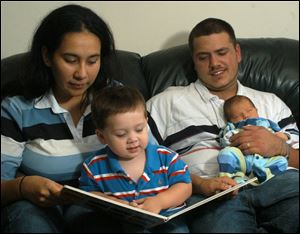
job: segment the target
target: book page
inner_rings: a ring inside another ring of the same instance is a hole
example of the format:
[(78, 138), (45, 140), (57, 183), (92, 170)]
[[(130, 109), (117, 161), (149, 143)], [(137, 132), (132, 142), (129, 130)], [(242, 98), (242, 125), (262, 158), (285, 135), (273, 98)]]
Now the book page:
[(165, 216), (157, 214), (115, 201), (108, 198), (104, 197), (88, 192), (82, 190), (71, 186), (65, 185), (62, 191), (62, 199), (70, 201), (76, 204), (88, 207), (94, 209), (98, 210), (112, 216), (141, 226), (145, 228), (150, 228), (158, 225), (168, 221), (178, 216), (196, 208), (202, 205), (227, 194), (248, 184), (258, 179), (256, 177), (249, 180), (243, 184), (239, 184), (228, 189), (206, 198), (202, 199), (198, 202), (183, 209), (170, 216)]
[(117, 218), (124, 220), (149, 228), (165, 222), (167, 219), (167, 217), (144, 210), (122, 203), (88, 192), (82, 190), (71, 186), (65, 185), (62, 191), (62, 199), (70, 201), (75, 204), (76, 204), (94, 209), (100, 210), (100, 211)]

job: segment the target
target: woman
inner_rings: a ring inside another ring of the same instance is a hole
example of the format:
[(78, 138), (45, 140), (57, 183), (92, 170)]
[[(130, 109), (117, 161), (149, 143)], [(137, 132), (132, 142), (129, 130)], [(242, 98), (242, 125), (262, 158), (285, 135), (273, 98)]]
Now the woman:
[(33, 38), (29, 61), (27, 78), (21, 81), (22, 95), (9, 97), (3, 100), (1, 106), (1, 187), (2, 225), (3, 231), (16, 233), (25, 232), (44, 232), (53, 233), (66, 231), (99, 232), (106, 232), (115, 231), (109, 221), (95, 212), (75, 205), (63, 205), (60, 196), (63, 184), (69, 184), (76, 185), (82, 163), (87, 156), (103, 147), (97, 139), (90, 115), (90, 102), (93, 92), (113, 83), (112, 69), (115, 53), (115, 49), (113, 37), (107, 24), (91, 10), (77, 5), (67, 5), (54, 10), (42, 21)]

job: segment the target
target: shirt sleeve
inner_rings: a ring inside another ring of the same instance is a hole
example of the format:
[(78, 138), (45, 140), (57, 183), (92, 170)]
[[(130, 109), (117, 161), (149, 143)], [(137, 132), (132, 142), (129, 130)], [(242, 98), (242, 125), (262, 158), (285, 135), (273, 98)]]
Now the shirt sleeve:
[(179, 154), (178, 154), (175, 152), (173, 152), (171, 156), (170, 154), (168, 157), (169, 162), (168, 163), (168, 172), (169, 184), (170, 186), (174, 184), (182, 182), (183, 183), (191, 183), (191, 179), (189, 169), (188, 171), (188, 166), (181, 160)]
[(1, 179), (6, 180), (15, 178), (16, 173), (22, 162), (22, 155), (24, 150), (25, 144), (25, 139), (23, 139), (22, 128), (22, 117), (21, 112), (22, 114), (21, 108), (12, 101), (12, 98), (7, 98), (2, 101), (1, 106)]

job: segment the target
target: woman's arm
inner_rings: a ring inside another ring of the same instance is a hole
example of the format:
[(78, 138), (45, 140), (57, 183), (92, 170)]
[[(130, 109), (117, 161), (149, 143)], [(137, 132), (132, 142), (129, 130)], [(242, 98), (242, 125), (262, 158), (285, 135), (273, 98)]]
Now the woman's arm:
[(11, 180), (1, 180), (1, 207), (18, 200), (22, 199), (20, 192), (20, 183), (23, 177), (18, 177), (18, 178)]
[(39, 176), (28, 176), (24, 177), (18, 177), (15, 179), (7, 181), (1, 181), (1, 206), (6, 205), (10, 203), (15, 201), (24, 199), (28, 200), (37, 205), (43, 207), (47, 207), (59, 204), (61, 202), (59, 197), (63, 186), (49, 179)]

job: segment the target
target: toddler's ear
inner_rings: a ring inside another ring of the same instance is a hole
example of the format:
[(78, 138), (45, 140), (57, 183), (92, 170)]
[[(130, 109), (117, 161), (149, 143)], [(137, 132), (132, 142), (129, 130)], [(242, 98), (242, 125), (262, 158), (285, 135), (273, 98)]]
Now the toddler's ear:
[(96, 133), (97, 137), (102, 144), (105, 145), (106, 143), (105, 137), (101, 130), (97, 129), (96, 128)]

